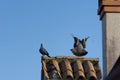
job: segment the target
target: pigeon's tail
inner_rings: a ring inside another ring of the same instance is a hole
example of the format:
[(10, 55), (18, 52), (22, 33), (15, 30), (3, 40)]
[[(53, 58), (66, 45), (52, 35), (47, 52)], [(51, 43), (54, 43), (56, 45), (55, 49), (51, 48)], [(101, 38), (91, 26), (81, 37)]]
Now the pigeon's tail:
[(49, 53), (48, 55), (47, 53), (46, 56), (50, 57)]
[(85, 40), (86, 42), (88, 38), (89, 40), (90, 36), (89, 36), (85, 38)]
[(80, 55), (83, 56), (87, 55), (88, 52), (85, 50), (82, 51), (84, 52)]

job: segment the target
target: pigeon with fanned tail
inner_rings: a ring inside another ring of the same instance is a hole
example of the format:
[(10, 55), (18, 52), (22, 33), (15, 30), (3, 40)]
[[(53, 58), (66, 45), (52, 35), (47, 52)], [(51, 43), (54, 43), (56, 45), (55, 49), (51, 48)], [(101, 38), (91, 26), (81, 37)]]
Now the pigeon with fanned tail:
[(41, 44), (41, 46), (39, 50), (40, 53), (44, 56), (45, 55), (49, 57), (50, 57), (48, 52), (43, 46), (43, 44)]
[(72, 53), (77, 56), (83, 56), (87, 54), (88, 52), (85, 50), (86, 46), (86, 42), (89, 37), (85, 38), (81, 40), (76, 37), (73, 35), (72, 36), (74, 39), (74, 43), (73, 47), (75, 48), (71, 49)]

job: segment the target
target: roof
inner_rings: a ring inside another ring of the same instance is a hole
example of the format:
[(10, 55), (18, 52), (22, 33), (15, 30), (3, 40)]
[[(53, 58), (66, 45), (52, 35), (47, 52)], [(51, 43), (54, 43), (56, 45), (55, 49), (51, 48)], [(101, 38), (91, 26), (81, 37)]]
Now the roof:
[(55, 57), (42, 57), (42, 69), (41, 73), (42, 71), (41, 77), (42, 79), (40, 80), (45, 80), (43, 79), (49, 80), (53, 79), (55, 74), (54, 73), (58, 74), (57, 75), (57, 79), (58, 78), (61, 80), (67, 80), (69, 77), (69, 80), (80, 80), (78, 79), (87, 80), (85, 79), (90, 80), (100, 80), (101, 78), (101, 70), (99, 64), (99, 59), (97, 58), (86, 58), (74, 56), (57, 56)]

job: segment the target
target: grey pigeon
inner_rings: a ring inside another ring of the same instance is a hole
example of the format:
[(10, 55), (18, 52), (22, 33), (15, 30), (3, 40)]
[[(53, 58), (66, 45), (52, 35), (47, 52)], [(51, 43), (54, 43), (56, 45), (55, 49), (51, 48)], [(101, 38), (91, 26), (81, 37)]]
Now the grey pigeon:
[(39, 51), (42, 55), (46, 55), (46, 56), (50, 57), (48, 52), (47, 51), (43, 46), (43, 45), (42, 43), (40, 48)]
[(77, 46), (76, 44), (76, 47), (72, 49), (71, 50), (74, 55), (79, 56), (83, 56), (87, 54), (88, 53), (83, 47), (81, 43), (79, 42)]
[(87, 54), (88, 52), (85, 50), (86, 46), (86, 42), (89, 37), (85, 38), (81, 40), (76, 37), (73, 35), (72, 36), (74, 39), (74, 43), (73, 47), (75, 48), (71, 49), (72, 53), (77, 56), (83, 56)]

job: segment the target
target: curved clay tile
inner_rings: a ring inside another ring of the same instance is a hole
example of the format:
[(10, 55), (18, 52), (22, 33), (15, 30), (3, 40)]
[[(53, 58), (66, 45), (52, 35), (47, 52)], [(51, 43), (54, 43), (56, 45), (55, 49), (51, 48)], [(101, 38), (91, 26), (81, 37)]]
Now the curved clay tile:
[(47, 71), (46, 72), (45, 68), (43, 68), (43, 73), (46, 79), (50, 79), (49, 78)]
[(47, 69), (48, 74), (50, 79), (54, 79), (52, 78), (57, 77), (61, 79), (62, 79), (60, 72), (60, 69), (57, 61), (53, 59), (54, 60), (50, 60), (46, 63)]
[(76, 60), (73, 64), (72, 66), (74, 75), (75, 80), (79, 80), (80, 79), (85, 80), (84, 70), (81, 62), (79, 61), (81, 60)]
[(83, 65), (84, 67), (85, 72), (87, 79), (92, 80), (90, 79), (94, 80), (97, 80), (97, 78), (95, 70), (93, 64), (89, 61), (85, 61)]
[(100, 66), (99, 67), (98, 61), (94, 66), (94, 68), (96, 72), (97, 78), (100, 80), (102, 78)]
[(100, 66), (99, 67), (98, 61), (94, 66), (96, 73), (98, 79), (101, 79), (102, 78)]
[(60, 70), (58, 62), (55, 60), (49, 60), (49, 62), (45, 64), (48, 64), (46, 65), (49, 73), (51, 70), (50, 68), (52, 68), (49, 66), (53, 65), (54, 66), (56, 70), (60, 72)]
[(42, 68), (44, 76), (48, 79), (49, 79), (49, 77), (47, 71), (46, 65), (44, 61), (42, 61)]
[(42, 62), (42, 66), (45, 71), (47, 71), (46, 63), (43, 61)]
[(64, 80), (67, 80), (67, 78), (71, 78), (73, 80), (73, 76), (72, 71), (73, 73), (70, 62), (66, 59), (67, 60), (63, 60), (60, 65), (62, 66), (60, 66), (61, 68), (62, 76)]
[(97, 78), (100, 80), (102, 77), (101, 70), (100, 70), (96, 72)]
[(55, 66), (56, 70), (60, 72), (59, 64), (56, 60), (52, 60), (53, 65)]
[(61, 72), (60, 69), (59, 64), (56, 60), (52, 60), (53, 64), (55, 67), (57, 71), (60, 78), (61, 80), (62, 78), (60, 72)]

